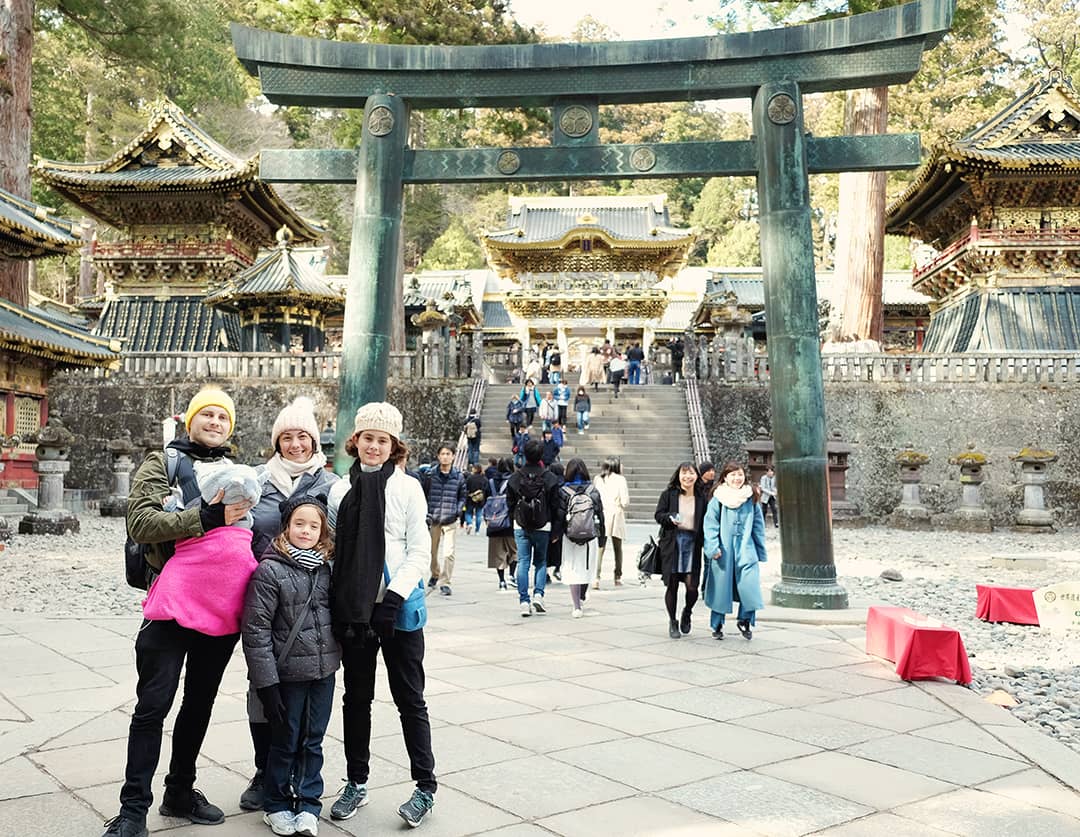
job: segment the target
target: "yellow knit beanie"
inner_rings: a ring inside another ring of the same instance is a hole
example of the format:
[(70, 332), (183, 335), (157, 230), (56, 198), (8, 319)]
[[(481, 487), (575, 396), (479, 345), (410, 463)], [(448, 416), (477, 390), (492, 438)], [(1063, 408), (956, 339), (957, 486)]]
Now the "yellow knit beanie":
[(192, 419), (204, 408), (210, 406), (220, 407), (226, 411), (229, 417), (230, 423), (228, 435), (233, 433), (235, 426), (235, 406), (232, 398), (226, 393), (218, 388), (208, 387), (197, 392), (190, 401), (185, 414), (185, 427), (189, 432)]

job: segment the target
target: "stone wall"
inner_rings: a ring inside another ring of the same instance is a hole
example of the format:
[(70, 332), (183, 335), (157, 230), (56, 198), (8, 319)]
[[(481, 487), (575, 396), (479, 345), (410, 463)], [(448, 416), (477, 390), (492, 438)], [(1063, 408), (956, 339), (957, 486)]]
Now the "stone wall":
[[(61, 412), (64, 422), (76, 436), (71, 456), (72, 466), (65, 483), (67, 488), (108, 489), (111, 485), (110, 459), (104, 444), (129, 428), (133, 439), (161, 439), (161, 422), (165, 417), (184, 411), (191, 396), (208, 381), (177, 381), (165, 384), (162, 380), (119, 375), (103, 380), (78, 372), (55, 375), (49, 384), (50, 410)], [(265, 460), (270, 452), (270, 432), (278, 411), (295, 397), (305, 394), (315, 402), (320, 426), (336, 418), (338, 390), (337, 381), (277, 381), (261, 379), (213, 381), (231, 394), (237, 406), (236, 430), (231, 440), (237, 450), (236, 461), (254, 464)], [(403, 410), (406, 440), (418, 461), (433, 457), (442, 441), (456, 442), (467, 407), (472, 381), (436, 381), (428, 382), (390, 383), (387, 399)]]
[[(1049, 467), (1047, 500), (1059, 523), (1080, 526), (1080, 385), (983, 384), (917, 385), (912, 384), (826, 384), (827, 430), (837, 430), (854, 449), (847, 481), (848, 495), (868, 517), (883, 519), (900, 501), (900, 484), (893, 456), (908, 443), (932, 458), (923, 471), (923, 502), (936, 513), (955, 509), (960, 493), (958, 468), (948, 465), (948, 458), (972, 443), (990, 458), (982, 494), (996, 525), (1011, 525), (1023, 503), (1019, 467), (1008, 459), (1026, 445), (1056, 451), (1061, 459)], [(761, 384), (729, 385), (700, 383), (703, 412), (714, 460), (746, 459), (741, 445), (754, 437), (757, 427), (771, 427), (768, 389)]]

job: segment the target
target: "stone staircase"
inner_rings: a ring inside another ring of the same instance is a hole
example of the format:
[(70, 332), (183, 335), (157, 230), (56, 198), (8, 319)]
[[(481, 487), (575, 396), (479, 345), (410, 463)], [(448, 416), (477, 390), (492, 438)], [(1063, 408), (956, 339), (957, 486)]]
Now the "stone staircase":
[(16, 496), (12, 496), (8, 491), (0, 492), (0, 517), (6, 519), (9, 524), (15, 527), (20, 519), (28, 512), (29, 505)]
[[(680, 386), (648, 385), (631, 387), (623, 385), (618, 399), (614, 399), (612, 387), (602, 387), (598, 393), (590, 393), (592, 408), (590, 428), (583, 436), (576, 432), (576, 417), (571, 408), (561, 459), (564, 463), (575, 457), (583, 459), (591, 474), (599, 474), (601, 461), (608, 456), (618, 456), (622, 462), (622, 471), (629, 484), (630, 502), (627, 514), (629, 520), (652, 520), (657, 500), (679, 462), (693, 459), (684, 391)], [(487, 457), (510, 455), (509, 427), (505, 420), (507, 402), (520, 387), (512, 385), (488, 385), (483, 410), (482, 462), (486, 465)], [(536, 427), (538, 435), (541, 424), (537, 417)]]

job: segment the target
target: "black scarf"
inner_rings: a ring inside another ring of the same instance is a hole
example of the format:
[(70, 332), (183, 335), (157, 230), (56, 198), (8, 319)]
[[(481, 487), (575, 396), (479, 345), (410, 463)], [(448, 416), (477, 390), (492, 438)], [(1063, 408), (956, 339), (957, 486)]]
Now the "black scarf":
[(335, 554), (331, 593), (331, 612), (334, 625), (346, 626), (369, 625), (382, 580), (385, 561), (385, 485), (397, 466), (388, 460), (379, 471), (364, 472), (358, 459), (350, 469), (349, 476), (352, 487), (342, 500), (338, 511), (335, 544)]
[(173, 448), (197, 460), (209, 460), (223, 458), (231, 455), (232, 451), (231, 445), (210, 448), (192, 441), (188, 438), (178, 438), (169, 443), (168, 447)]

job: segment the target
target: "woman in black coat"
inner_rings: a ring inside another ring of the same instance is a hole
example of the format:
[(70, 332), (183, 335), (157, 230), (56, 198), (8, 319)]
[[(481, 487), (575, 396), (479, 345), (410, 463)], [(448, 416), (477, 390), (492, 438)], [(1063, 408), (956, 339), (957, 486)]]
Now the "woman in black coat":
[[(661, 529), (658, 547), (662, 582), (666, 585), (665, 602), (669, 618), (669, 636), (674, 639), (692, 632), (692, 608), (698, 600), (702, 561), (703, 525), (708, 498), (700, 496), (695, 490), (699, 475), (693, 462), (682, 462), (674, 472), (667, 488), (660, 495), (654, 516)], [(676, 619), (679, 583), (686, 585), (684, 607), (680, 618)]]

